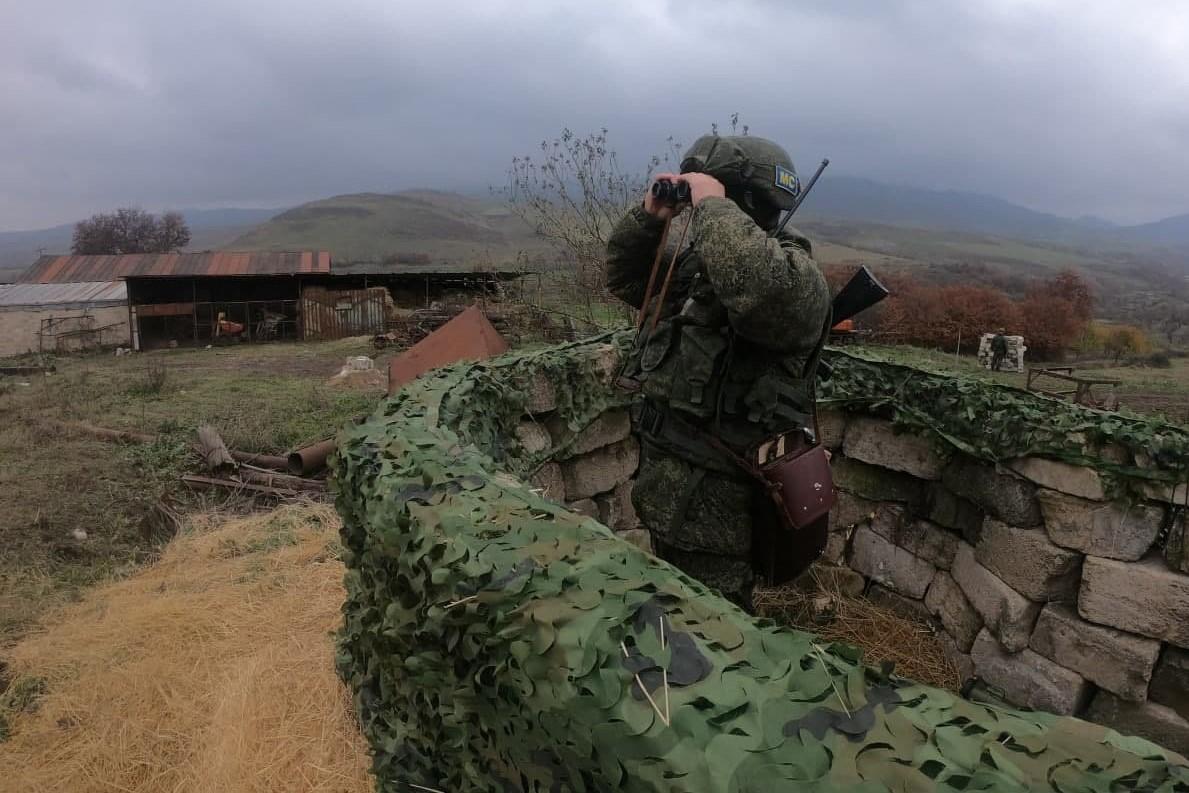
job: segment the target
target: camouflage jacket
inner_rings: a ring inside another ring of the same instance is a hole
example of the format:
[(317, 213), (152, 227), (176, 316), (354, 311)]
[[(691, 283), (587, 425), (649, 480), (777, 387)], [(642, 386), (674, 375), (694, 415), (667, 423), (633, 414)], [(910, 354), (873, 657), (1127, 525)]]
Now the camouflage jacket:
[[(807, 424), (812, 407), (812, 361), (825, 329), (831, 299), (826, 282), (812, 258), (809, 240), (795, 232), (772, 238), (731, 200), (710, 197), (671, 222), (669, 249), (661, 263), (656, 294), (683, 224), (688, 221), (687, 246), (680, 252), (658, 326), (650, 335), (646, 324), (627, 372), (641, 380), (646, 397), (705, 427), (716, 427), (720, 437), (740, 449), (770, 434)], [(663, 224), (636, 206), (617, 225), (608, 243), (607, 283), (610, 290), (632, 306), (641, 307)]]

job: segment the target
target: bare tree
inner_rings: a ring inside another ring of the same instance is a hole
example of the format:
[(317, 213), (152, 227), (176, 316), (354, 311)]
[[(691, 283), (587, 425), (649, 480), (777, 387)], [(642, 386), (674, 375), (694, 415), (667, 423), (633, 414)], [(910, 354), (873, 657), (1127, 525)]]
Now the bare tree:
[(605, 249), (610, 232), (629, 209), (638, 202), (653, 173), (663, 164), (675, 167), (680, 145), (670, 136), (663, 154), (651, 157), (639, 170), (625, 168), (608, 140), (608, 132), (605, 128), (582, 137), (565, 128), (559, 137), (541, 142), (538, 154), (514, 158), (509, 173), (509, 182), (504, 192), (510, 208), (536, 230), (538, 234), (555, 245), (576, 273), (576, 284), (585, 296), (588, 308), (590, 299), (604, 294)]
[(191, 237), (189, 228), (181, 214), (175, 211), (164, 212), (157, 223), (156, 248), (157, 252), (171, 252), (179, 250), (189, 244)]
[(190, 242), (190, 231), (183, 217), (178, 212), (167, 212), (159, 219), (150, 213), (137, 208), (121, 208), (112, 213), (100, 213), (75, 225), (71, 249), (74, 254), (106, 254), (159, 253), (177, 251)]

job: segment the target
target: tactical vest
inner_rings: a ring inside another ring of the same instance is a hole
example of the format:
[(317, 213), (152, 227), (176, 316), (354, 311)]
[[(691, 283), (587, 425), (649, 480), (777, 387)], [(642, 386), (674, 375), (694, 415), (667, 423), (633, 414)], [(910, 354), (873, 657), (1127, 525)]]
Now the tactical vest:
[[(811, 425), (815, 350), (786, 356), (739, 336), (729, 325), (727, 312), (704, 273), (700, 256), (691, 248), (680, 254), (660, 321), (649, 335), (647, 324), (625, 373), (641, 382), (641, 390), (653, 409), (660, 412), (657, 437), (668, 450), (695, 464), (718, 469), (723, 468), (722, 454), (689, 437), (691, 426), (712, 434), (739, 453), (771, 435)], [(782, 241), (791, 241), (810, 251), (809, 242), (802, 237), (782, 234)], [(650, 428), (640, 428), (647, 438)], [(677, 420), (663, 421), (674, 414)]]

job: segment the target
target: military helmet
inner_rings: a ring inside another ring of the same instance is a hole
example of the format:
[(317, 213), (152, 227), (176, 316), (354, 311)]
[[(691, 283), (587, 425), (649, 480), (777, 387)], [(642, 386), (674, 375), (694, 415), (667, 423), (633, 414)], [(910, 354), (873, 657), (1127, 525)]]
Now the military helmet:
[(782, 210), (791, 209), (800, 191), (800, 184), (791, 158), (781, 146), (764, 138), (749, 136), (728, 136), (706, 135), (696, 140), (683, 157), (680, 171), (707, 173), (722, 182), (730, 199), (745, 203), (757, 202), (775, 206)]

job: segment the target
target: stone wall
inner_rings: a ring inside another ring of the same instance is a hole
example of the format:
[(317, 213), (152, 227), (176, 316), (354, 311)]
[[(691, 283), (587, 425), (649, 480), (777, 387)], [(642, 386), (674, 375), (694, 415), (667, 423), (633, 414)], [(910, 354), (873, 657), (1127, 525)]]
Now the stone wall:
[(824, 440), (831, 446), (839, 503), (832, 515), (828, 563), (847, 567), (864, 576), (868, 594), (920, 615), (936, 626), (965, 676), (977, 676), (1011, 703), (1099, 721), (1122, 732), (1146, 737), (1185, 754), (1189, 748), (1189, 574), (1171, 567), (1155, 546), (1169, 516), (1171, 493), (1151, 488), (1152, 498), (1119, 504), (1108, 500), (1098, 471), (1038, 457), (1021, 458), (996, 467), (956, 453), (943, 458), (932, 443), (912, 434), (897, 434), (890, 421), (832, 410), (822, 415)]
[[(613, 534), (603, 523), (541, 496), (546, 493), (629, 531), (635, 520), (622, 511), (639, 451), (625, 429), (626, 395), (610, 387), (619, 335), (428, 372), (387, 399), (367, 420), (342, 428), (332, 461), (347, 586), (335, 665), (351, 689), (359, 723), (371, 746), (378, 789), (598, 789), (736, 791), (800, 788), (960, 789), (975, 781), (984, 789), (1171, 790), (1189, 787), (1189, 765), (1155, 745), (1070, 718), (973, 701), (864, 666), (853, 648), (750, 617), (706, 587)], [(897, 546), (926, 582), (903, 587), (921, 597), (903, 602), (952, 602), (935, 571), (948, 563), (955, 576), (967, 549), (937, 532), (858, 541), (860, 514), (841, 548), (843, 561)], [(896, 458), (901, 471), (850, 461), (887, 474), (893, 487), (873, 501), (918, 502), (927, 486), (950, 473), (922, 446)], [(861, 436), (841, 416), (830, 418), (839, 444)], [(1156, 667), (1148, 683), (1184, 676), (1184, 664)], [(1125, 704), (1102, 701), (1103, 719), (1119, 719)]]
[[(38, 351), (38, 335), (42, 319), (59, 319), (87, 315), (94, 317), (94, 327), (116, 325), (104, 335), (104, 344), (129, 344), (128, 319), (128, 309), (126, 305), (77, 310), (51, 306), (39, 308), (35, 307), (0, 310), (0, 355), (14, 355)], [(48, 339), (46, 344), (53, 345), (54, 339)]]
[[(1155, 547), (1177, 493), (1149, 486), (1147, 499), (1119, 505), (1108, 500), (1102, 476), (1095, 469), (1029, 456), (997, 467), (955, 452), (946, 456), (924, 437), (897, 432), (889, 420), (831, 409), (819, 416), (824, 442), (830, 447), (839, 501), (831, 517), (831, 534), (824, 561), (859, 573), (867, 596), (927, 620), (939, 632), (965, 678), (976, 677), (1013, 704), (1091, 719), (1189, 754), (1189, 574), (1170, 567)], [(527, 477), (538, 493), (598, 520), (642, 549), (651, 550), (651, 540), (631, 505), (631, 489), (640, 454), (625, 408), (617, 406), (576, 431), (556, 418), (554, 387), (543, 378), (532, 387), (531, 412), (524, 414), (516, 434), (525, 451), (545, 461)]]

